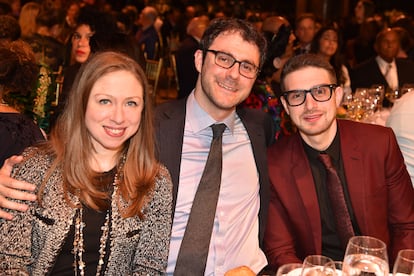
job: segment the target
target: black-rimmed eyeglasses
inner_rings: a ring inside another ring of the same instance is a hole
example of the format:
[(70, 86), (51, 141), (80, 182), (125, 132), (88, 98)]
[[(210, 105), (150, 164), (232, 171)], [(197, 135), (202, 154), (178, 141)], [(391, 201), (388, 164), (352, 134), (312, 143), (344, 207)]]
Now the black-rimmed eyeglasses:
[(286, 101), (289, 106), (297, 106), (301, 105), (305, 102), (307, 93), (310, 93), (315, 101), (322, 102), (328, 101), (331, 99), (333, 91), (334, 91), (337, 86), (336, 84), (323, 84), (325, 85), (320, 85), (313, 87), (308, 90), (293, 90), (287, 91), (282, 94)]
[(259, 68), (256, 66), (246, 61), (239, 61), (229, 54), (219, 51), (208, 49), (207, 48), (206, 52), (210, 52), (214, 54), (215, 56), (215, 64), (223, 68), (228, 69), (232, 67), (235, 63), (239, 63), (239, 74), (247, 78), (252, 79), (256, 77), (258, 72), (259, 72)]

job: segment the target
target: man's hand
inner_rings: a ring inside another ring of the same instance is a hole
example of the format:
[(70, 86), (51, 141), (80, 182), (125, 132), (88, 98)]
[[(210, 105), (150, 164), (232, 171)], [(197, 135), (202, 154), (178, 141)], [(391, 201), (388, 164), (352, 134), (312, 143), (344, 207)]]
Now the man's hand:
[[(36, 195), (24, 191), (35, 191), (35, 185), (28, 183), (16, 180), (10, 177), (13, 166), (21, 162), (23, 158), (22, 156), (13, 156), (6, 160), (3, 166), (0, 170), (0, 207), (24, 212), (28, 210), (28, 205), (14, 202), (9, 200), (10, 199), (36, 201)], [(11, 220), (13, 216), (0, 208), (0, 218)]]
[(245, 266), (241, 266), (230, 270), (225, 273), (225, 276), (256, 276), (256, 272), (255, 274), (249, 267)]

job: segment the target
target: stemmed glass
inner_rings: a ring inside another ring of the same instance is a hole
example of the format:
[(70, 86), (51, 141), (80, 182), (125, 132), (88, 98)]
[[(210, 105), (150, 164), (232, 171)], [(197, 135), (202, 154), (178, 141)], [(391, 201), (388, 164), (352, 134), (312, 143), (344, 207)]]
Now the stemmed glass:
[(355, 276), (365, 275), (370, 274), (378, 276), (388, 276), (389, 272), (388, 260), (386, 244), (380, 240), (369, 236), (354, 236), (349, 241), (345, 253), (342, 271), (344, 275)]
[(386, 94), (387, 99), (388, 99), (393, 105), (395, 101), (400, 98), (400, 90), (398, 89), (391, 89), (387, 91)]
[(376, 112), (377, 111), (381, 111), (383, 103), (383, 101), (385, 94), (385, 90), (384, 86), (379, 84), (374, 84), (376, 85), (371, 86), (371, 94), (373, 94), (377, 100)]
[(276, 273), (276, 276), (300, 276), (302, 269), (302, 263), (287, 263), (289, 264), (285, 264), (279, 267)]
[[(324, 270), (326, 276), (342, 276), (342, 270), (343, 262), (339, 261), (334, 261), (332, 266), (332, 263), (327, 263), (329, 264), (325, 265)], [(334, 267), (335, 269), (332, 268)]]
[(310, 255), (305, 258), (305, 259), (303, 263), (301, 276), (324, 276), (328, 275), (327, 271), (335, 271), (335, 266), (334, 261), (330, 258), (325, 256), (319, 255)]
[(393, 271), (393, 275), (396, 276), (401, 276), (414, 275), (414, 250), (412, 249), (403, 249), (405, 250), (400, 250), (394, 264)]

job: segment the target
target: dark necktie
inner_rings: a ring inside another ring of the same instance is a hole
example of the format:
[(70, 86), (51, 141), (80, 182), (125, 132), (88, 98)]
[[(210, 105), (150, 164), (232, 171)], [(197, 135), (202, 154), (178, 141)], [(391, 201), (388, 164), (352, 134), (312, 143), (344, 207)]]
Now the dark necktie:
[(194, 199), (186, 228), (177, 259), (174, 275), (178, 276), (183, 275), (204, 275), (212, 232), (220, 188), (222, 169), (222, 135), (226, 126), (223, 124), (215, 124), (211, 126), (213, 130), (213, 138), (211, 143), (210, 150), (204, 170)]
[(333, 165), (330, 156), (327, 154), (320, 154), (318, 159), (322, 162), (326, 169), (327, 175), (327, 179), (326, 183), (328, 194), (333, 212), (335, 221), (336, 230), (341, 241), (342, 246), (345, 248), (347, 244), (350, 237), (354, 236), (354, 231), (352, 225), (351, 218), (346, 204), (344, 192), (342, 184), (337, 171)]

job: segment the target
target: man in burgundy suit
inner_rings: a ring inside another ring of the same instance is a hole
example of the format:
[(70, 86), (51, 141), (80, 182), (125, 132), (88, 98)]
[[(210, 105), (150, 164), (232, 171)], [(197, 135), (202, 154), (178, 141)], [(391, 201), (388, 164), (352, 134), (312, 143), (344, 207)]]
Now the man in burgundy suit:
[[(284, 107), (297, 127), (298, 133), (280, 140), (268, 150), (268, 166), (271, 183), (271, 200), (267, 228), (265, 234), (265, 252), (271, 265), (275, 268), (285, 263), (302, 262), (307, 255), (320, 254), (328, 256), (336, 260), (342, 260), (347, 240), (341, 238), (341, 233), (347, 222), (337, 222), (334, 211), (339, 201), (331, 199), (328, 185), (332, 183), (327, 176), (327, 172), (318, 155), (329, 155), (339, 176), (339, 188), (335, 192), (343, 191), (345, 200), (343, 205), (349, 215), (348, 224), (352, 235), (366, 235), (378, 238), (387, 244), (391, 265), (399, 250), (405, 248), (414, 248), (414, 191), (395, 137), (391, 129), (374, 125), (336, 119), (336, 110), (341, 101), (343, 93), (342, 88), (336, 85), (335, 71), (328, 62), (315, 55), (306, 54), (291, 58), (283, 69), (281, 87), (284, 93), (281, 99)], [(343, 220), (345, 215), (336, 216)]]

